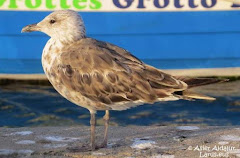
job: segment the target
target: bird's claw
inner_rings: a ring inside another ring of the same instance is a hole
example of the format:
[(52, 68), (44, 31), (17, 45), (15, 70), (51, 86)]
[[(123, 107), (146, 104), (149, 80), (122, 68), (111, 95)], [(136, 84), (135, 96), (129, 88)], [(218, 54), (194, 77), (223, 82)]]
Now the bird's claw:
[(84, 145), (81, 145), (77, 147), (72, 147), (66, 148), (71, 152), (87, 152), (96, 150), (92, 148), (94, 147), (88, 145), (82, 144)]
[(107, 143), (102, 143), (101, 145), (97, 145), (96, 148), (96, 149), (107, 148)]

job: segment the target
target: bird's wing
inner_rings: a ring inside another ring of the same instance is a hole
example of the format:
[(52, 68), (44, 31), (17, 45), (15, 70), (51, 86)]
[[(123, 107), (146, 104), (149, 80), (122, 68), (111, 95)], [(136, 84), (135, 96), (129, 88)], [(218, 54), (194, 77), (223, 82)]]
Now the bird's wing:
[[(106, 44), (102, 45), (102, 43), (92, 39), (83, 39), (67, 47), (55, 60), (54, 65), (58, 70), (59, 75), (61, 75), (61, 83), (69, 89), (77, 92), (95, 102), (96, 106), (102, 104), (106, 105), (111, 109), (126, 109), (139, 103), (152, 103), (157, 101), (161, 98), (166, 98), (171, 96), (174, 91), (186, 89), (186, 85), (184, 82), (180, 81), (169, 75), (164, 73), (157, 69), (143, 63), (129, 53), (119, 47)], [(127, 107), (121, 108), (121, 106), (126, 106), (122, 103), (130, 103)]]
[(125, 61), (130, 61), (131, 64), (137, 63), (135, 64), (143, 65), (143, 62), (136, 57), (126, 50), (110, 43), (96, 40), (94, 39), (89, 38), (88, 40), (89, 40), (93, 43), (99, 47), (105, 48), (106, 49), (110, 51), (110, 52), (116, 56), (121, 56), (119, 57), (125, 59)]

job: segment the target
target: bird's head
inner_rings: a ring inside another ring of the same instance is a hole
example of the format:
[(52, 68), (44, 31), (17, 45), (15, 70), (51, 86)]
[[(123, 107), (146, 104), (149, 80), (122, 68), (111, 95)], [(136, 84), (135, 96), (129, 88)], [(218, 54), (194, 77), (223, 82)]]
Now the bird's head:
[(78, 40), (85, 37), (86, 36), (84, 23), (80, 15), (76, 12), (72, 10), (58, 10), (60, 11), (55, 11), (47, 16), (43, 20), (36, 24), (33, 24), (25, 26), (22, 30), (22, 32), (28, 32), (39, 31), (44, 33), (57, 40), (61, 40), (63, 42), (69, 42), (73, 41)]

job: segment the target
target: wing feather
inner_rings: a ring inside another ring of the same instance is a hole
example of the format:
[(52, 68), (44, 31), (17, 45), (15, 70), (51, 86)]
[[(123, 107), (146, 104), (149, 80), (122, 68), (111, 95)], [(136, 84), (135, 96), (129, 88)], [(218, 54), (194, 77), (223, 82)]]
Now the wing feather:
[(187, 85), (183, 82), (167, 74), (166, 74), (155, 68), (145, 64), (125, 50), (112, 44), (98, 41), (90, 38), (82, 39), (75, 43), (65, 48), (61, 54), (55, 60), (53, 67), (57, 68), (58, 72), (61, 76), (61, 84), (62, 84), (69, 89), (73, 90), (86, 97), (97, 104), (103, 104), (112, 109), (124, 109), (144, 103), (153, 103), (159, 100), (159, 98), (163, 98), (172, 97), (173, 92), (186, 89)]

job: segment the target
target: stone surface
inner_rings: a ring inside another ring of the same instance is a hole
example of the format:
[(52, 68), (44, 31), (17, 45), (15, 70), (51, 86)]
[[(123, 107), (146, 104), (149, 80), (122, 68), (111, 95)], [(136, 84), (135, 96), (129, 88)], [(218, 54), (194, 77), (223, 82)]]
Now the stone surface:
[[(74, 127), (44, 127), (26, 128), (0, 128), (0, 157), (3, 158), (30, 157), (37, 158), (44, 157), (49, 158), (55, 157), (59, 158), (72, 157), (78, 158), (93, 157), (102, 157), (133, 158), (137, 157), (166, 158), (188, 158), (209, 157), (217, 154), (223, 157), (228, 157), (232, 158), (239, 157), (240, 153), (240, 128), (234, 127), (219, 127), (197, 126), (139, 126), (117, 127), (111, 127), (109, 133), (109, 143), (107, 148), (94, 151), (88, 151), (89, 135), (89, 126), (76, 126)], [(97, 143), (102, 142), (103, 127), (99, 126), (96, 131), (97, 135)]]

